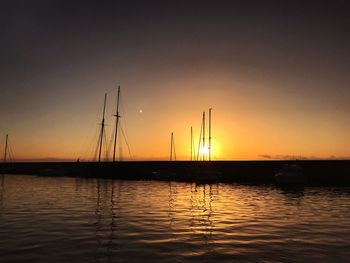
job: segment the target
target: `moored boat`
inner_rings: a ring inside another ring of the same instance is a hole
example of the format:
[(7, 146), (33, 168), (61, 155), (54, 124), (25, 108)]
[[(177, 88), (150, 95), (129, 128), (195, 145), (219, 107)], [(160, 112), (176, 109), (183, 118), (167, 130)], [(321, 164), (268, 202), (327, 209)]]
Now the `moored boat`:
[(301, 184), (306, 183), (307, 179), (305, 175), (304, 175), (300, 166), (296, 164), (287, 164), (282, 167), (275, 175), (275, 179), (277, 183), (284, 184)]

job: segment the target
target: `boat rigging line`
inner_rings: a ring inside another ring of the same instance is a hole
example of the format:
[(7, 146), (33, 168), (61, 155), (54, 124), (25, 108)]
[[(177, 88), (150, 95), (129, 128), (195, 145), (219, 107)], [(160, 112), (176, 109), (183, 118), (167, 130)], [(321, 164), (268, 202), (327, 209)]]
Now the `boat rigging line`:
[(197, 157), (197, 161), (199, 161), (200, 155), (200, 150), (202, 137), (203, 127), (203, 118), (202, 120), (200, 132), (198, 147)]
[[(125, 134), (124, 129), (123, 130), (122, 126), (120, 126), (121, 131), (126, 145), (127, 146), (129, 155), (131, 160), (132, 160), (134, 159), (132, 153), (131, 154), (131, 149), (129, 144), (127, 140), (127, 138)], [(120, 161), (121, 159), (121, 154), (120, 156)], [(121, 147), (120, 148), (121, 150)]]
[(105, 113), (106, 107), (107, 93), (105, 93), (104, 102), (103, 112), (102, 119), (100, 134), (99, 141), (99, 149), (98, 162), (102, 161), (101, 160), (101, 156), (103, 144), (104, 135), (105, 131)]
[(5, 163), (7, 160), (8, 144), (8, 134), (6, 134), (5, 145), (4, 153), (4, 157), (3, 162)]
[(192, 126), (190, 127), (191, 133), (191, 140), (190, 144), (191, 142), (190, 153), (191, 155), (190, 160), (192, 161), (196, 159), (194, 148), (195, 148), (193, 136), (193, 128)]
[(10, 142), (9, 137), (9, 136), (10, 135), (6, 134), (5, 139), (4, 153), (3, 162), (5, 163), (9, 161), (10, 161), (10, 162), (14, 160), (14, 157)]

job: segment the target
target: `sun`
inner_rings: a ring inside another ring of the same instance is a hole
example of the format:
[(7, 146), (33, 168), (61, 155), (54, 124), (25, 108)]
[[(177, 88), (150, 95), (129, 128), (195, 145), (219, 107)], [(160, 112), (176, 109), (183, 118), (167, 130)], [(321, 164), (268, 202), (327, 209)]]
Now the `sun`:
[(219, 150), (216, 143), (215, 145), (211, 145), (210, 149), (208, 145), (203, 146), (202, 144), (199, 149), (198, 155), (197, 159), (200, 160), (213, 160), (218, 158), (218, 155), (220, 151), (220, 148)]
[(207, 146), (201, 146), (199, 150), (200, 157), (201, 156), (205, 156), (206, 158), (209, 154), (209, 147)]

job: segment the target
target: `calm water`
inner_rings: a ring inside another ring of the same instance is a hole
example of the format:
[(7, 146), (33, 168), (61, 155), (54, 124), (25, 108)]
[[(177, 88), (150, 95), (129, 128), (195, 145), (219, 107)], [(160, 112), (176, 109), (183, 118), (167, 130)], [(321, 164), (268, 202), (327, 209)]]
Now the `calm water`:
[(299, 262), (308, 260), (314, 262), (344, 262), (350, 260), (350, 188), (311, 188), (287, 190), (266, 186), (248, 186), (224, 184), (202, 185), (172, 182), (136, 181), (119, 181), (107, 180), (4, 175), (0, 177), (0, 262), (28, 261), (41, 262), (75, 262), (79, 261), (90, 262), (148, 262), (152, 261), (165, 262), (211, 262), (215, 261), (280, 262)]

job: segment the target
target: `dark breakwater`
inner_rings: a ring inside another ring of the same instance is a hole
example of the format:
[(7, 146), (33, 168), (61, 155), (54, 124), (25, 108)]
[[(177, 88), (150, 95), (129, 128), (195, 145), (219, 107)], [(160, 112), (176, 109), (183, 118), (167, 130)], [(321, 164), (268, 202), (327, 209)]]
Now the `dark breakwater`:
[[(37, 162), (15, 163), (4, 163), (0, 164), (0, 173), (5, 174), (26, 174), (48, 176), (62, 176), (85, 177), (105, 178), (135, 180), (157, 180), (178, 181), (201, 182), (232, 182), (257, 184), (264, 183), (275, 183), (274, 174), (285, 164), (297, 163), (294, 161), (208, 161), (201, 162), (179, 161), (174, 162), (164, 161), (135, 161), (133, 162), (103, 162), (99, 163), (95, 162)], [(309, 185), (350, 185), (350, 160), (309, 160), (297, 162), (302, 167), (303, 173), (307, 176)]]

